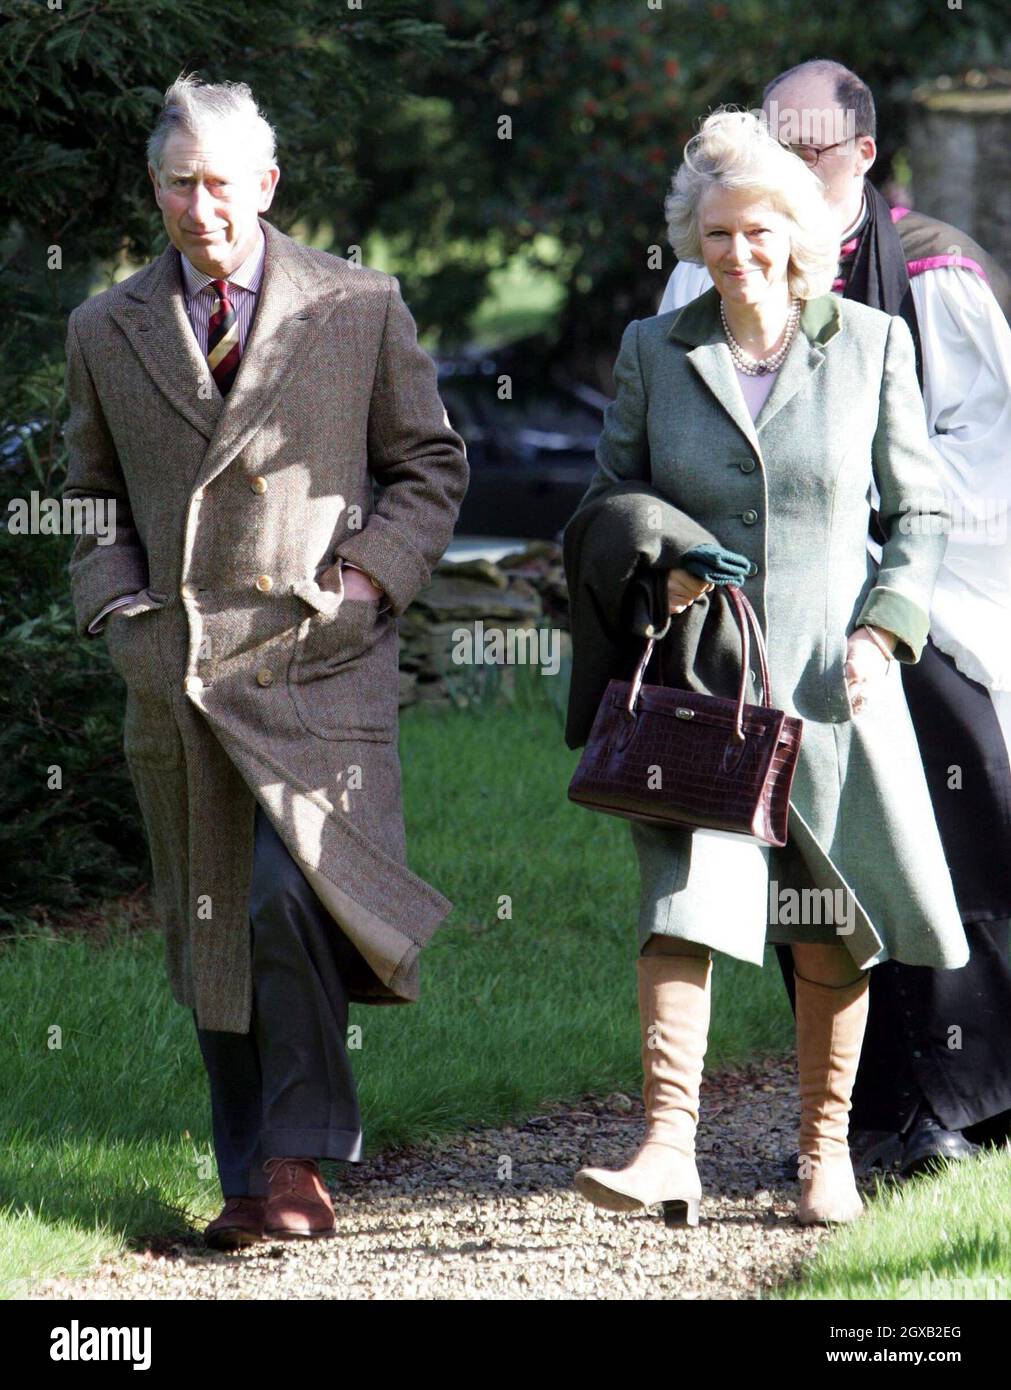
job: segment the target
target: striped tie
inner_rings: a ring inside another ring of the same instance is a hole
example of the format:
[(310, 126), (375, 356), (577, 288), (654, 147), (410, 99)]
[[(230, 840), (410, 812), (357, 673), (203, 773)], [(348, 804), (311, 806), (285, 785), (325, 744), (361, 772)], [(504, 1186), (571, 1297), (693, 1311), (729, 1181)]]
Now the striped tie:
[(234, 381), (240, 359), (240, 348), (237, 318), (228, 296), (228, 283), (220, 278), (212, 281), (217, 298), (209, 323), (207, 359), (215, 381), (223, 397), (227, 396)]

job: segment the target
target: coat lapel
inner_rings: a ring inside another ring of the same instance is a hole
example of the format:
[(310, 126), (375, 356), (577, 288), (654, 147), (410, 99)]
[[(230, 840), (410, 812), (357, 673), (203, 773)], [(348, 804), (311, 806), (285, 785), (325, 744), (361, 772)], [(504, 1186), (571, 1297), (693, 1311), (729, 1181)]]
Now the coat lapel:
[(775, 382), (755, 421), (756, 430), (760, 433), (766, 426), (798, 392), (802, 390), (823, 365), (826, 356), (822, 345), (838, 332), (841, 326), (841, 317), (835, 295), (831, 294), (806, 301), (801, 314), (799, 330), (780, 368)]
[(222, 398), (198, 345), (187, 314), (178, 253), (172, 245), (130, 286), (130, 301), (111, 311), (152, 380), (173, 406), (209, 442), (193, 487), (206, 483), (230, 462), (271, 413), (287, 383), (324, 327), (346, 297), (353, 269), (338, 262), (336, 269), (323, 268), (305, 249), (261, 219), (266, 239), (264, 270), (258, 303), (237, 374), (227, 398)]
[(207, 439), (211, 439), (225, 403), (217, 389), (205, 358), (201, 354), (187, 314), (177, 251), (170, 245), (129, 288), (130, 301), (110, 311), (153, 381), (177, 411)]
[(219, 416), (206, 454), (193, 485), (205, 485), (236, 456), (274, 410), (289, 380), (296, 373), (329, 320), (342, 307), (354, 269), (338, 261), (335, 269), (326, 268), (301, 246), (261, 219), (267, 242), (259, 301), (235, 380)]
[(839, 331), (840, 317), (835, 296), (830, 294), (806, 302), (800, 318), (800, 329), (781, 367), (769, 396), (753, 422), (743, 396), (720, 320), (718, 291), (713, 287), (684, 307), (677, 315), (667, 334), (669, 341), (683, 343), (691, 348), (686, 355), (693, 368), (703, 380), (719, 405), (743, 434), (761, 461), (760, 431), (803, 387), (826, 359), (821, 345)]
[(267, 244), (259, 300), (236, 377), (195, 480), (196, 487), (210, 481), (238, 454), (275, 408), (284, 388), (348, 293), (347, 279), (356, 272), (351, 269), (325, 270), (300, 245), (260, 218)]

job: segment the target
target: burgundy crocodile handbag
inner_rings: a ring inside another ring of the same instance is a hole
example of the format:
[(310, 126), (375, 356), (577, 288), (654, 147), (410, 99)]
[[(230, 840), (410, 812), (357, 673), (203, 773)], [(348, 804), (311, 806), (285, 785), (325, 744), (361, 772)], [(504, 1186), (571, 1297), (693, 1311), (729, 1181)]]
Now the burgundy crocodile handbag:
[[(611, 679), (604, 694), (582, 756), (567, 792), (570, 799), (587, 808), (652, 824), (721, 830), (749, 835), (776, 847), (786, 845), (790, 794), (802, 736), (803, 721), (773, 707), (764, 640), (752, 605), (736, 586), (728, 586), (723, 591), (734, 610), (741, 631), (742, 669), (737, 700), (642, 683), (656, 640), (650, 637), (631, 682)], [(745, 704), (746, 679), (750, 660), (750, 627), (760, 660), (764, 705)]]

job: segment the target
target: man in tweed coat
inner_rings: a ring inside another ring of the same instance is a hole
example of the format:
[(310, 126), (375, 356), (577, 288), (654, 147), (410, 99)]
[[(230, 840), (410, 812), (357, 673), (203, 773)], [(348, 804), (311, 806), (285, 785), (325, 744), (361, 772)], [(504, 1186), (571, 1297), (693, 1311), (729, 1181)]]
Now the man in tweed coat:
[(272, 131), (243, 84), (204, 85), (189, 77), (172, 84), (148, 146), (149, 171), (171, 244), (157, 261), (74, 310), (68, 326), (68, 496), (115, 502), (115, 543), (80, 537), (69, 565), (78, 630), (105, 635), (111, 660), (127, 686), (124, 749), (146, 826), (172, 996), (193, 1013), (210, 1082), (215, 1149), (226, 1207), (206, 1232), (209, 1243), (230, 1247), (263, 1237), (332, 1235), (335, 1219), (317, 1159), (359, 1160), (362, 1139), (356, 1089), (345, 1047), (348, 1001), (403, 1004), (419, 997), (419, 953), (452, 904), (407, 867), (397, 743), (399, 682), (397, 622), (448, 545), (469, 476), (465, 453), (438, 396), (434, 365), (421, 348), (395, 278), (296, 244), (263, 219), (279, 177)]

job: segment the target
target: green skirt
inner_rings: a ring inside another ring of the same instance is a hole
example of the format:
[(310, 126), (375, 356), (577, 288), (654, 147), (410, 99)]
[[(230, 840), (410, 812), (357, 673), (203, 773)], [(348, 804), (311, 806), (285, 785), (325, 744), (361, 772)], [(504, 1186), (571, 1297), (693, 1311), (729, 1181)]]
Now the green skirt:
[(652, 933), (694, 941), (758, 965), (763, 963), (766, 945), (783, 943), (844, 944), (852, 929), (852, 899), (844, 892), (816, 888), (803, 856), (790, 840), (784, 848), (771, 847), (746, 836), (714, 831), (681, 831), (629, 821), (640, 869), (641, 894), (637, 945), (641, 952)]

